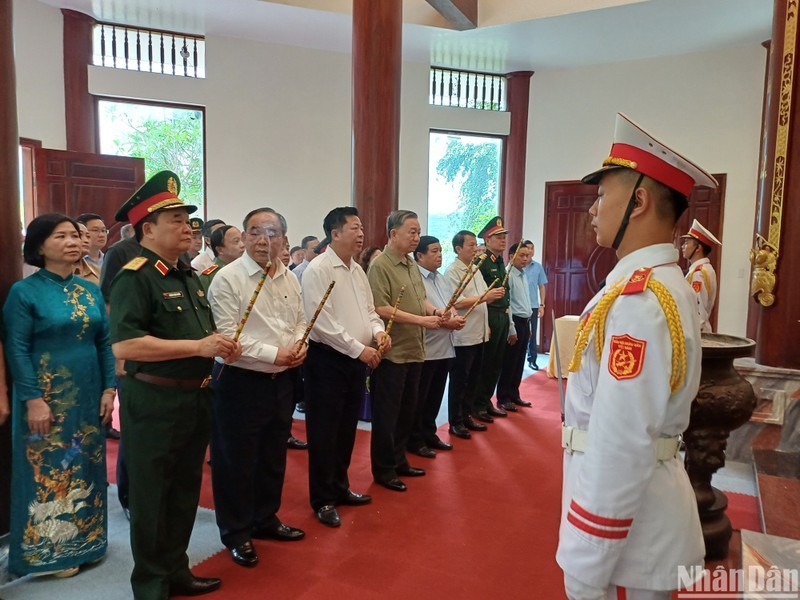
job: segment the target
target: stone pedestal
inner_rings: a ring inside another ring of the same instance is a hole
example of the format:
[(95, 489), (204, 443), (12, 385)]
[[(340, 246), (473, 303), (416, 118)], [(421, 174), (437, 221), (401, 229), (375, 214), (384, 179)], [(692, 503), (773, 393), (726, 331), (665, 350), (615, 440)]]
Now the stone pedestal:
[(756, 400), (752, 387), (733, 367), (734, 358), (753, 355), (755, 344), (752, 340), (719, 334), (703, 334), (702, 376), (698, 393), (692, 405), (690, 424), (684, 435), (686, 448), (685, 465), (696, 496), (706, 548), (706, 559), (721, 559), (727, 556), (732, 527), (725, 513), (727, 499), (723, 493), (711, 486), (712, 475), (725, 464), (727, 440), (730, 432), (748, 421), (756, 405)]

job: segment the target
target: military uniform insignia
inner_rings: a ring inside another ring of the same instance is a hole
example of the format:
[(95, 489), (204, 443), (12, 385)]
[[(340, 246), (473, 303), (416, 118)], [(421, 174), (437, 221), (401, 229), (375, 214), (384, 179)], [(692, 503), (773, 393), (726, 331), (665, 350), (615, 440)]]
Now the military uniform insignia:
[(173, 194), (177, 195), (178, 193), (177, 180), (173, 177), (169, 177), (167, 181), (167, 191), (168, 191)]
[(496, 226), (501, 227), (503, 226), (502, 219), (498, 217), (496, 221)]
[(495, 255), (493, 253), (490, 258), (490, 259), (492, 262), (496, 262), (497, 259)]
[(123, 266), (122, 269), (128, 270), (137, 271), (148, 262), (148, 258), (143, 256), (139, 256), (134, 258)]
[(162, 293), (162, 297), (171, 299), (175, 298), (182, 298), (184, 294), (180, 291), (168, 291)]
[(219, 268), (217, 264), (213, 264), (201, 272), (202, 275), (209, 275)]
[(204, 297), (205, 295), (204, 291), (202, 290), (197, 290), (197, 295), (200, 297)]
[(621, 336), (612, 336), (611, 340), (608, 366), (608, 370), (614, 378), (618, 380), (631, 379), (636, 377), (641, 373), (645, 357), (646, 341), (637, 339), (626, 334)]
[(164, 277), (168, 273), (170, 269), (169, 268), (164, 262), (159, 259), (154, 265), (154, 266)]
[(642, 268), (636, 270), (630, 278), (621, 292), (620, 295), (637, 294), (643, 292), (647, 287), (648, 282), (652, 272), (652, 268)]
[(702, 283), (699, 281), (693, 281), (692, 283), (692, 287), (694, 291), (698, 293), (701, 291), (702, 287)]

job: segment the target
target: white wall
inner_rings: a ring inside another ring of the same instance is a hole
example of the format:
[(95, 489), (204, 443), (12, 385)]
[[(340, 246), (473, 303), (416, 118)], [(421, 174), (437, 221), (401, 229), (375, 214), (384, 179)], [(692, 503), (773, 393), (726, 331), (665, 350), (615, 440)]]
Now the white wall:
[[(598, 166), (610, 147), (615, 113), (621, 110), (709, 170), (728, 174), (723, 238), (719, 330), (734, 334), (744, 334), (749, 270), (747, 259), (752, 234), (765, 51), (755, 47), (562, 71), (539, 72), (532, 77), (524, 231), (541, 249), (544, 182), (577, 178)], [(351, 55), (211, 36), (207, 38), (207, 80), (195, 80), (90, 67), (89, 90), (96, 94), (201, 105), (206, 107), (208, 216), (236, 223), (252, 207), (269, 204), (286, 215), (293, 243), (310, 232), (322, 236), (321, 220), (331, 207), (351, 203)], [(14, 14), (20, 135), (42, 140), (46, 147), (65, 148), (61, 12), (32, 0), (15, 0)], [(399, 199), (400, 206), (419, 212), (424, 226), (427, 216), (428, 142), (430, 128), (498, 134), (508, 133), (508, 114), (428, 106), (428, 64), (403, 63)]]
[(718, 331), (744, 336), (749, 284), (748, 255), (752, 240), (756, 198), (762, 95), (767, 51), (758, 46), (716, 52), (638, 61), (581, 69), (538, 73), (533, 76), (529, 117), (528, 166), (526, 188), (525, 232), (541, 249), (545, 181), (575, 180), (600, 166), (610, 149), (616, 112), (622, 112), (710, 172), (727, 174), (720, 281)]

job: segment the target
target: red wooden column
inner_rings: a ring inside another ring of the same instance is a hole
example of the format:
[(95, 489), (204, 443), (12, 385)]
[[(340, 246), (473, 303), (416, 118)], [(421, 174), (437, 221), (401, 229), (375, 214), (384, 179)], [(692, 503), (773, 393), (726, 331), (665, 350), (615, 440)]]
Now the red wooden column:
[[(768, 366), (800, 370), (800, 324), (797, 317), (797, 299), (800, 294), (800, 278), (796, 277), (800, 269), (800, 98), (798, 56), (800, 33), (796, 3), (792, 0), (776, 0), (774, 5), (773, 28), (768, 70), (767, 101), (763, 123), (761, 163), (764, 167), (758, 187), (758, 208), (756, 230), (768, 243), (753, 250), (761, 250), (760, 256), (766, 269), (760, 269), (757, 260), (754, 269), (754, 276), (769, 284), (774, 283), (772, 289), (757, 295), (758, 304), (756, 309), (758, 316), (756, 363)], [(777, 268), (770, 270), (769, 247), (777, 249)]]
[(524, 206), (529, 100), (532, 71), (520, 71), (507, 74), (507, 109), (510, 113), (510, 129), (503, 152), (504, 162), (502, 191), (500, 211), (506, 227), (509, 231), (509, 246), (522, 238), (522, 230)]
[(365, 246), (372, 244), (383, 245), (386, 241), (385, 223), (388, 213), (398, 208), (401, 65), (402, 0), (353, 0), (353, 116), (353, 204), (358, 209), (365, 231)]
[[(0, 213), (3, 217), (0, 221), (0, 245), (3, 249), (3, 267), (0, 271), (0, 307), (4, 304), (10, 286), (21, 277), (21, 240), (19, 207), (18, 168), (19, 138), (18, 134), (12, 12), (13, 0), (0, 0), (0, 154), (3, 158), (0, 162)], [(9, 531), (11, 454), (10, 448), (11, 426), (7, 423), (0, 428), (0, 536)]]
[(62, 9), (63, 21), (63, 68), (65, 91), (65, 113), (67, 150), (91, 153), (97, 153), (97, 132), (96, 101), (89, 92), (88, 83), (88, 67), (92, 62), (92, 29), (95, 23), (94, 19), (82, 13), (67, 9)]

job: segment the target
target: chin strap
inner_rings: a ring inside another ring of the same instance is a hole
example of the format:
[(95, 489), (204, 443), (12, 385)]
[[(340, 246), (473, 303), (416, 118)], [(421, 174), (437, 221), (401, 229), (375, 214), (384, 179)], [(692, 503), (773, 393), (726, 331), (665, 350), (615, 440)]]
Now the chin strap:
[(629, 223), (630, 216), (635, 206), (635, 197), (636, 191), (639, 187), (645, 174), (640, 173), (631, 195), (619, 228), (611, 247), (615, 250), (619, 248)]

